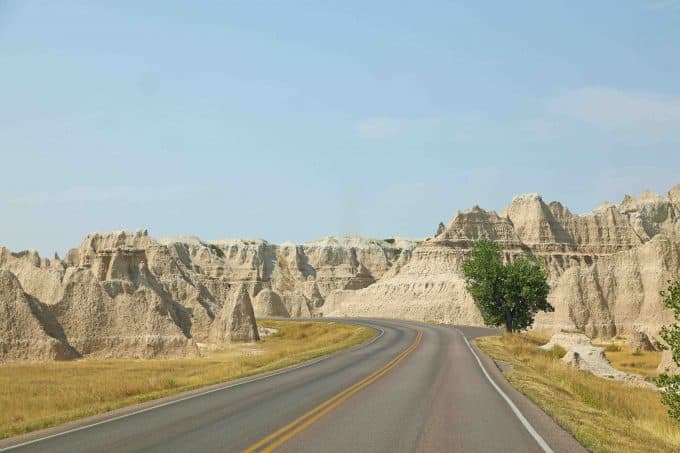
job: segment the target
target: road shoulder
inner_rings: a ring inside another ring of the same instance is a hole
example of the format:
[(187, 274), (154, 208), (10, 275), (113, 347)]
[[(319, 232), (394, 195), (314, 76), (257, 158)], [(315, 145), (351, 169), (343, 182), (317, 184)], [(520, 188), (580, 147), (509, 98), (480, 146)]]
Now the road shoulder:
[(488, 356), (477, 346), (475, 338), (486, 335), (498, 335), (491, 329), (485, 329), (457, 327), (468, 340), (472, 348), (479, 358), (487, 372), (496, 384), (512, 401), (531, 425), (555, 452), (588, 452), (585, 448), (566, 430), (554, 419), (527, 397), (510, 384), (492, 358)]

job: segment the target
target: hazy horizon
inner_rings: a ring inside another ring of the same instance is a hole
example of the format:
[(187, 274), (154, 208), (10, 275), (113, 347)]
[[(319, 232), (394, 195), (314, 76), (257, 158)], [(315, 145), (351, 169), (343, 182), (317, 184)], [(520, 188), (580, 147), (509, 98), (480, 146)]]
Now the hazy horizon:
[(680, 181), (680, 63), (680, 1), (601, 2), (586, 5), (529, 3), (485, 6), (442, 3), (396, 5), (391, 2), (344, 2), (334, 6), (305, 1), (291, 5), (254, 2), (206, 3), (194, 7), (178, 2), (144, 5), (126, 1), (108, 3), (72, 2), (0, 1), (0, 150), (4, 172), (0, 187), (0, 244), (14, 251), (33, 249), (48, 257), (77, 246), (89, 231), (148, 229), (154, 237), (193, 235), (206, 240), (225, 238), (262, 238), (274, 243), (311, 241), (327, 236), (404, 237), (419, 238), (434, 234), (437, 224), (474, 205), (500, 212), (518, 193), (539, 192), (547, 202), (557, 199), (576, 213), (587, 213), (606, 201), (615, 202), (648, 189), (661, 194)]

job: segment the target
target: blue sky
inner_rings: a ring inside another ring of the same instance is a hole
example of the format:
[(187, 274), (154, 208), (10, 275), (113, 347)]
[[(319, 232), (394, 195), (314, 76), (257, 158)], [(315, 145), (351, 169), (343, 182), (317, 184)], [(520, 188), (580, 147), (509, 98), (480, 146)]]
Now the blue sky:
[(540, 192), (546, 200), (560, 199), (576, 212), (587, 212), (606, 200), (615, 201), (648, 188), (663, 193), (680, 179), (680, 0), (569, 2), (486, 2), (300, 1), (154, 2), (0, 1), (0, 244), (15, 250), (34, 248), (47, 255), (77, 245), (88, 231), (148, 228), (154, 236), (193, 234), (203, 238), (262, 237), (274, 242), (310, 240), (333, 234), (424, 237), (433, 233), (437, 224), (473, 204), (500, 211), (519, 192)]

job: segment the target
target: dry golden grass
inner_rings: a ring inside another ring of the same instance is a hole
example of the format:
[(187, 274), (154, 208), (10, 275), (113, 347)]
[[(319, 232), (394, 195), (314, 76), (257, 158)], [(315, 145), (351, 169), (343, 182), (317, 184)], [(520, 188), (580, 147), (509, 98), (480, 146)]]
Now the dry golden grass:
[(479, 347), (492, 357), (511, 363), (514, 369), (505, 374), (512, 384), (555, 418), (559, 424), (569, 431), (585, 446), (595, 452), (647, 451), (651, 452), (680, 451), (680, 425), (667, 415), (667, 408), (661, 404), (659, 393), (652, 390), (627, 386), (620, 382), (604, 379), (570, 367), (560, 361), (556, 354), (538, 349), (543, 339), (516, 334), (499, 337), (485, 337), (477, 340)]
[(375, 335), (374, 329), (341, 323), (319, 322), (259, 321), (260, 326), (278, 329), (276, 333), (257, 343), (225, 345), (223, 349), (204, 353), (204, 357), (187, 359), (143, 360), (126, 359), (108, 360), (84, 359), (66, 362), (0, 364), (0, 439), (55, 425), (63, 422), (170, 395), (208, 385), (277, 369), (360, 344)]
[(594, 346), (600, 346), (605, 348), (605, 355), (614, 367), (622, 371), (652, 377), (658, 376), (657, 368), (661, 360), (662, 352), (650, 351), (643, 351), (637, 352), (630, 350), (624, 341), (616, 340), (603, 342), (593, 343)]

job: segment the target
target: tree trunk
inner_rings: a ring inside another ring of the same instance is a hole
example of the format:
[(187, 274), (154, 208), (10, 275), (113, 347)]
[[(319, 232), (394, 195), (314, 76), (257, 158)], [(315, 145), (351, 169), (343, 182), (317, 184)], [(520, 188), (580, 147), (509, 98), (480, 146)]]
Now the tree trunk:
[(506, 320), (505, 322), (506, 332), (511, 333), (513, 332), (513, 319), (512, 315), (510, 311), (506, 311)]

